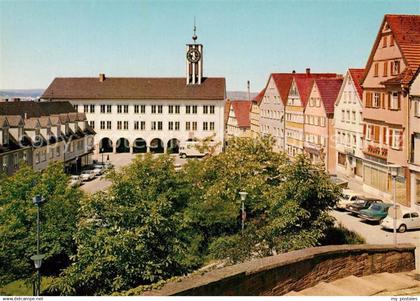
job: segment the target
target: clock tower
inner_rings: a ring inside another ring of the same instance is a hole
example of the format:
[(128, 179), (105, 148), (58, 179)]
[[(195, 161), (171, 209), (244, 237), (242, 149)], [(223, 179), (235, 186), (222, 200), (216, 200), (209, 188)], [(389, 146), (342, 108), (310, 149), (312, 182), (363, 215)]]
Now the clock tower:
[(196, 32), (196, 27), (194, 23), (194, 33), (192, 37), (193, 41), (193, 44), (186, 44), (186, 63), (187, 61), (186, 70), (187, 74), (186, 75), (186, 84), (189, 85), (201, 84), (203, 75), (203, 44), (196, 44), (197, 37)]

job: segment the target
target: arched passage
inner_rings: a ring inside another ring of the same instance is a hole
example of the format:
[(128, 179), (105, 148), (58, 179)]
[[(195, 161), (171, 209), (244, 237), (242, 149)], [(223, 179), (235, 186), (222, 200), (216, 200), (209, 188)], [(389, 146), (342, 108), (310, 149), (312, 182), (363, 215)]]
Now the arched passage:
[(99, 147), (99, 153), (112, 153), (113, 151), (113, 144), (111, 140), (109, 138), (105, 137), (100, 140)]
[(167, 144), (167, 152), (170, 154), (179, 153), (179, 147), (180, 141), (178, 139), (174, 138), (172, 139), (170, 139)]
[(163, 153), (164, 151), (164, 144), (162, 140), (158, 138), (155, 138), (151, 140), (150, 145), (150, 152), (153, 153)]
[(136, 138), (133, 143), (132, 150), (133, 148), (133, 153), (146, 153), (147, 151), (147, 144), (145, 140), (141, 138)]
[(125, 138), (121, 138), (117, 140), (116, 147), (116, 153), (125, 153), (130, 152), (129, 141)]

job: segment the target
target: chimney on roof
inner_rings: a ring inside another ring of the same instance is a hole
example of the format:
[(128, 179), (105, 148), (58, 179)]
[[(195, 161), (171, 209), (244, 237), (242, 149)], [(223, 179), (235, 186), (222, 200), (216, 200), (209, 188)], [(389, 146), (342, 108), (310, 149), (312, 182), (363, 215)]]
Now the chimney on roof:
[(99, 75), (99, 81), (102, 82), (105, 80), (105, 74), (101, 73)]
[(306, 74), (309, 75), (310, 75), (310, 68), (306, 68)]
[(250, 82), (248, 79), (247, 83), (247, 87), (248, 97), (248, 101), (250, 101)]

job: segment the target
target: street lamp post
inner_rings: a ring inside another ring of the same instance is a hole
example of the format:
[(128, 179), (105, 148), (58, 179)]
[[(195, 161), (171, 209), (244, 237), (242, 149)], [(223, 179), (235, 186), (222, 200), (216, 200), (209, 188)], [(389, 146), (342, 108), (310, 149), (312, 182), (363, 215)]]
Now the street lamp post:
[(101, 150), (102, 158), (102, 166), (104, 163), (104, 149), (102, 146)]
[(241, 199), (241, 231), (243, 236), (244, 228), (244, 224), (246, 216), (245, 208), (244, 207), (244, 203), (246, 199), (248, 193), (246, 192), (240, 191), (242, 192), (239, 192)]
[(397, 216), (396, 197), (396, 177), (398, 176), (398, 172), (399, 166), (394, 165), (390, 165), (392, 166), (389, 166), (390, 173), (393, 181), (393, 207), (394, 211), (393, 216), (393, 236), (394, 244), (396, 247), (397, 243), (397, 228), (396, 230), (397, 224)]
[(37, 279), (36, 284), (34, 287), (34, 295), (39, 296), (40, 294), (40, 285), (41, 281), (40, 270), (42, 264), (42, 260), (45, 256), (46, 255), (42, 254), (39, 253), (40, 245), (39, 241), (40, 223), (39, 219), (40, 215), (40, 206), (44, 199), (41, 195), (36, 195), (33, 199), (33, 203), (36, 205), (37, 209), (37, 224), (36, 229), (37, 233), (36, 235), (37, 251), (36, 255), (31, 256), (31, 258), (34, 262), (35, 267), (37, 271)]

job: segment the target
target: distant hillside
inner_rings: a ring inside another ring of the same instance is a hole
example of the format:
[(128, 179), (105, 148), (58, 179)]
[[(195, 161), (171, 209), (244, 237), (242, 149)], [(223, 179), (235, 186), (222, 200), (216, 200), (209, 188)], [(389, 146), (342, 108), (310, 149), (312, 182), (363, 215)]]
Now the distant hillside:
[[(243, 91), (227, 91), (227, 97), (232, 100), (248, 100), (248, 93)], [(258, 93), (251, 92), (250, 95), (251, 101), (256, 95), (257, 97)]]
[(40, 97), (44, 91), (44, 89), (10, 89), (8, 90), (0, 90), (0, 98), (17, 97), (29, 97), (33, 98)]

